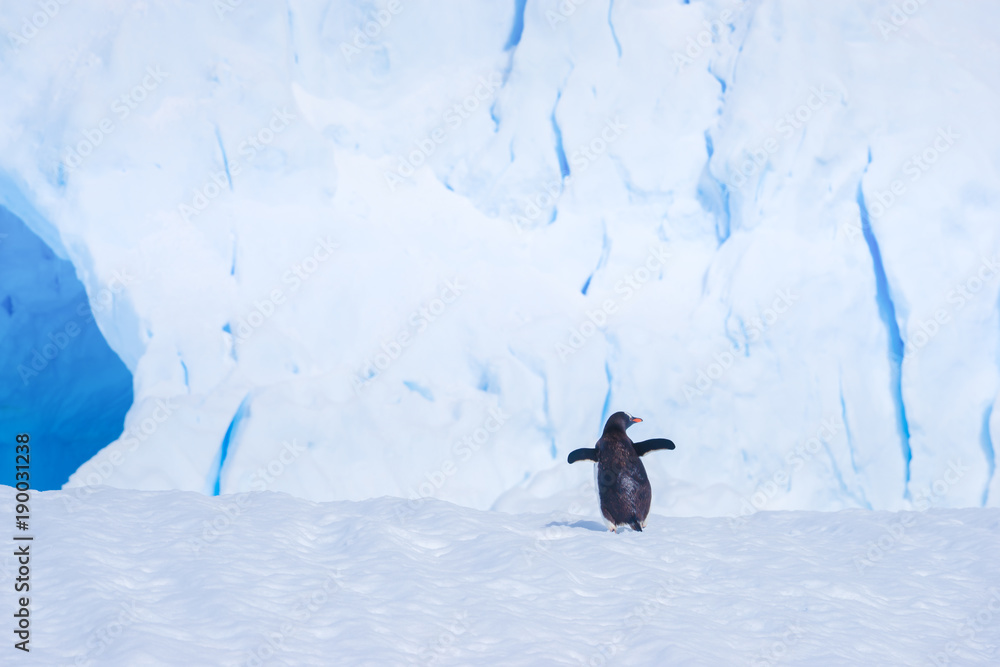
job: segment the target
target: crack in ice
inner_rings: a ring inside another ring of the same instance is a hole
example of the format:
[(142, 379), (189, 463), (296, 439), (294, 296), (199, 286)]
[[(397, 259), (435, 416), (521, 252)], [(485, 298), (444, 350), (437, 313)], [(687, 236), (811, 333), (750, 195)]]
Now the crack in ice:
[(249, 413), (250, 394), (247, 394), (237, 409), (232, 419), (221, 444), (216, 478), (214, 483), (212, 496), (216, 496), (220, 495), (222, 472), (231, 446), (235, 442), (240, 426)]
[(886, 327), (889, 340), (889, 359), (892, 376), (891, 385), (901, 443), (905, 474), (904, 498), (908, 498), (912, 456), (910, 441), (910, 433), (904, 400), (902, 394), (902, 363), (904, 355), (904, 346), (896, 316), (896, 312), (877, 239), (873, 232), (862, 186), (864, 176), (871, 162), (871, 152), (869, 148), (868, 160), (858, 185), (856, 198), (860, 213), (863, 235), (872, 258), (876, 282), (876, 299), (880, 315)]
[(981, 504), (985, 508), (988, 499), (990, 487), (995, 473), (995, 451), (990, 432), (990, 422), (993, 409), (992, 403), (987, 409), (983, 420), (982, 441), (982, 445), (988, 468), (988, 472), (986, 484), (982, 495)]
[(233, 184), (228, 160), (226, 151), (224, 147), (219, 128), (215, 125), (215, 133), (222, 157), (229, 187), (232, 192), (233, 189)]
[(614, 25), (612, 16), (614, 4), (614, 0), (610, 0), (609, 3), (608, 15), (607, 19), (611, 33), (613, 39), (617, 50), (617, 54), (619, 59), (621, 58), (622, 52), (621, 44), (617, 36)]
[(557, 93), (556, 101), (551, 114), (551, 122), (555, 138), (555, 148), (559, 164), (561, 177), (563, 179), (570, 175), (570, 171), (568, 161), (564, 150), (562, 133), (557, 118), (557, 111), (559, 103), (561, 99), (562, 90), (560, 89)]

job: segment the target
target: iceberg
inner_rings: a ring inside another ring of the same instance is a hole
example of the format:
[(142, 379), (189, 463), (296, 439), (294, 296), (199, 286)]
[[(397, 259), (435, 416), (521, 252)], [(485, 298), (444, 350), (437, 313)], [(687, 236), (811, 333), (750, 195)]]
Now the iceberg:
[[(0, 88), (12, 92), (0, 106), (0, 166), (3, 206), (76, 269), (101, 333), (131, 375), (134, 394), (122, 426), (67, 480), (66, 491), (83, 494), (94, 485), (225, 494), (271, 489), (318, 501), (432, 497), (481, 510), (554, 511), (566, 508), (590, 472), (565, 465), (567, 452), (593, 444), (609, 412), (621, 409), (645, 418), (637, 437), (670, 436), (678, 450), (649, 464), (655, 514), (735, 516), (766, 510), (908, 509), (929, 500), (941, 508), (997, 505), (994, 443), (999, 439), (1000, 229), (996, 224), (999, 68), (990, 6), (908, 3), (890, 8), (857, 1), (805, 6), (782, 0), (635, 2), (294, 1), (273, 7), (227, 1), (214, 3), (62, 4), (38, 26), (33, 5), (8, 2), (0, 12)], [(132, 277), (109, 309), (94, 301), (121, 274)], [(79, 410), (81, 393), (52, 406), (65, 416)], [(21, 381), (8, 372), (0, 394)]]

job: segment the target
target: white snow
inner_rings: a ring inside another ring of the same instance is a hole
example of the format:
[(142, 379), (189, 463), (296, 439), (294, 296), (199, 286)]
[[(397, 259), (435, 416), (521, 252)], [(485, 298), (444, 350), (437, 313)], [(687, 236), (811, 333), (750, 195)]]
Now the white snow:
[[(73, 475), (70, 484), (230, 493), (269, 488), (317, 501), (429, 495), (474, 508), (549, 509), (590, 471), (566, 469), (567, 452), (593, 443), (609, 410), (623, 409), (644, 418), (642, 437), (672, 437), (678, 450), (649, 460), (656, 512), (670, 515), (733, 515), (743, 509), (906, 509), (958, 460), (968, 472), (935, 505), (961, 507), (998, 504), (993, 443), (1000, 441), (998, 341), (1000, 155), (1000, 61), (992, 3), (911, 1), (902, 15), (890, 0), (804, 3), (787, 0), (679, 2), (398, 0), (391, 5), (354, 0), (271, 3), (165, 0), (56, 3), (59, 10), (31, 30), (38, 3), (24, 0), (0, 7), (0, 201), (73, 263), (92, 300), (123, 270), (132, 279), (97, 320), (108, 342), (134, 374), (135, 398), (122, 436)], [(383, 11), (370, 40), (351, 43)]]
[[(992, 509), (935, 509), (924, 512), (761, 512), (738, 524), (723, 518), (672, 518), (653, 514), (644, 533), (608, 534), (593, 508), (538, 514), (484, 512), (436, 500), (380, 499), (315, 503), (273, 491), (211, 497), (189, 492), (142, 492), (96, 487), (79, 495), (72, 490), (38, 493), (32, 501), (31, 586), (31, 664), (56, 665), (540, 665), (996, 665), (1000, 640), (1000, 511)], [(0, 488), (0, 525), (13, 525), (13, 490)], [(7, 591), (16, 573), (12, 555), (0, 556), (0, 589)]]

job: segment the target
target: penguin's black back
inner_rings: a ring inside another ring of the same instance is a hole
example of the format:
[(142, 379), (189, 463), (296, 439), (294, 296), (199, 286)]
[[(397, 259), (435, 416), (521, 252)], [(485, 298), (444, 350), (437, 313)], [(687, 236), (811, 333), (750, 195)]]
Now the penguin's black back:
[(625, 426), (620, 427), (613, 419), (609, 420), (604, 432), (597, 444), (597, 482), (602, 513), (606, 519), (614, 525), (627, 525), (640, 532), (641, 526), (645, 521), (651, 505), (651, 487), (644, 467), (630, 439), (625, 432)]

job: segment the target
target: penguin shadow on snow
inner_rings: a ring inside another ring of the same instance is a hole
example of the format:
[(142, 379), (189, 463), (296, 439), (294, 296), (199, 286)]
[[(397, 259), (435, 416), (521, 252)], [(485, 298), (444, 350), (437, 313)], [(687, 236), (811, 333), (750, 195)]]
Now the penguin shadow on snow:
[[(600, 508), (608, 530), (616, 533), (621, 526), (628, 526), (639, 533), (645, 528), (651, 503), (651, 488), (644, 466), (639, 458), (652, 451), (676, 449), (672, 440), (657, 438), (634, 443), (625, 432), (629, 427), (644, 420), (624, 412), (616, 412), (608, 418), (602, 435), (595, 447), (578, 449), (570, 453), (567, 460), (570, 464), (584, 460), (594, 461), (596, 480), (600, 502)], [(574, 526), (585, 523), (593, 526), (593, 522), (578, 522)]]
[(546, 527), (564, 527), (586, 529), (584, 530), (599, 532), (607, 532), (607, 528), (601, 524), (595, 521), (580, 520), (575, 522), (561, 521), (553, 521), (546, 524)]

